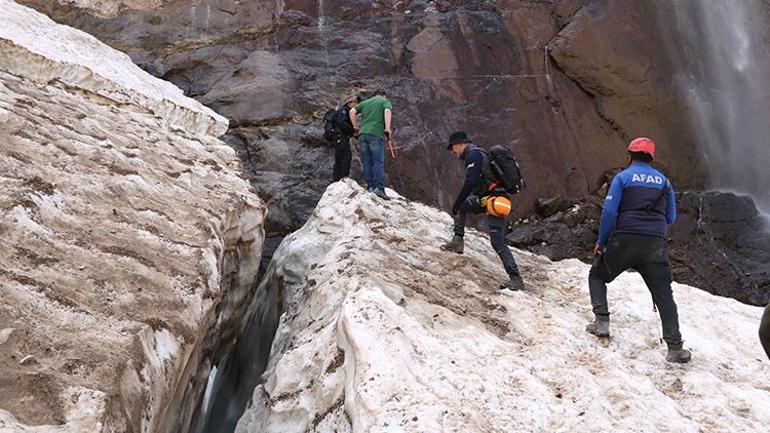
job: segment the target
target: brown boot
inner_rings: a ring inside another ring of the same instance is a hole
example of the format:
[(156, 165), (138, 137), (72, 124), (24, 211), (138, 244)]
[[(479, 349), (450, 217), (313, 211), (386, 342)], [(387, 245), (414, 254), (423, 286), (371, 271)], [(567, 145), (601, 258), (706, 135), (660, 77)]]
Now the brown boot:
[(586, 326), (586, 331), (598, 337), (610, 337), (609, 326), (609, 319), (607, 319), (596, 317), (594, 321)]
[(453, 252), (459, 254), (463, 254), (464, 246), (464, 240), (462, 236), (454, 235), (452, 239), (440, 247), (442, 250), (447, 251)]
[(668, 345), (668, 352), (666, 358), (667, 361), (673, 363), (688, 363), (691, 359), (691, 352), (685, 349), (683, 349), (681, 344), (677, 345)]
[(499, 285), (499, 290), (521, 291), (525, 289), (524, 283), (522, 277), (519, 275), (510, 276), (508, 280), (504, 282)]

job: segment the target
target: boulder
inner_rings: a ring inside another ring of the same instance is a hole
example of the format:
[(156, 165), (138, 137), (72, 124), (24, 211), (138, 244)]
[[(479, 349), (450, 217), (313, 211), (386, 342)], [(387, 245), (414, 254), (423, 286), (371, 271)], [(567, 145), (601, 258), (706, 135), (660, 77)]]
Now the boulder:
[(538, 215), (545, 218), (553, 215), (564, 210), (569, 207), (569, 202), (565, 200), (563, 196), (558, 196), (554, 197), (539, 197), (536, 202), (536, 211)]

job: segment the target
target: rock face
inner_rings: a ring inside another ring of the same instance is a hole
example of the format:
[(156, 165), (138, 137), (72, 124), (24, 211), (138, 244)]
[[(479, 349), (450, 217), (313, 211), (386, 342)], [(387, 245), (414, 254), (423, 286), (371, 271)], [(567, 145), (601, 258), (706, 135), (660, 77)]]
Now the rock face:
[(0, 432), (169, 432), (184, 428), (204, 388), (210, 366), (228, 350), (249, 300), (259, 264), (264, 232), (265, 206), (239, 176), (239, 160), (232, 149), (212, 135), (226, 129), (226, 121), (198, 103), (183, 96), (179, 90), (137, 69), (129, 59), (81, 32), (58, 25), (34, 11), (5, 0), (0, 0), (0, 230), (4, 244), (0, 257)]
[(637, 1), (633, 0), (591, 1), (579, 10), (551, 43), (551, 54), (558, 67), (594, 98), (599, 115), (614, 126), (624, 141), (612, 148), (623, 157), (624, 144), (638, 136), (652, 137), (658, 144), (657, 158), (679, 189), (699, 188), (707, 182), (709, 175), (705, 170), (697, 144), (698, 134), (691, 120), (693, 109), (676, 79), (680, 58), (674, 58), (671, 47), (679, 44), (676, 23), (670, 2), (663, 0)]
[(472, 230), (467, 234), (465, 255), (442, 252), (438, 246), (449, 235), (450, 217), (426, 206), (401, 199), (381, 202), (348, 180), (329, 187), (305, 227), (284, 239), (261, 286), (271, 285), (279, 290), (284, 307), (263, 384), (256, 389), (250, 406), (238, 424), (237, 432), (347, 432), (354, 431), (413, 432), (658, 431), (763, 432), (770, 421), (770, 396), (764, 380), (770, 370), (755, 333), (763, 310), (711, 295), (688, 286), (673, 284), (686, 346), (694, 351), (694, 362), (685, 366), (666, 365), (657, 317), (640, 276), (628, 272), (609, 288), (614, 338), (605, 346), (583, 331), (591, 315), (587, 290), (587, 266), (574, 259), (557, 262), (515, 250), (528, 290), (505, 294), (494, 291), (504, 272), (485, 235)]
[[(454, 129), (464, 129), (481, 145), (505, 144), (516, 148), (529, 187), (518, 199), (516, 213), (526, 215), (538, 196), (560, 194), (572, 200), (595, 189), (605, 169), (622, 164), (627, 136), (653, 128), (652, 135), (668, 130), (667, 123), (688, 125), (669, 110), (659, 116), (650, 109), (659, 96), (669, 94), (659, 80), (642, 80), (634, 67), (618, 70), (617, 35), (624, 34), (633, 19), (654, 20), (638, 2), (626, 1), (621, 9), (612, 2), (475, 0), (435, 1), (320, 1), (298, 0), (241, 2), (232, 0), (175, 1), (150, 10), (124, 10), (111, 19), (96, 18), (72, 6), (26, 0), (59, 21), (82, 29), (129, 55), (145, 69), (176, 84), (232, 121), (226, 140), (238, 150), (258, 190), (271, 207), (267, 236), (281, 236), (303, 225), (331, 178), (332, 150), (321, 142), (321, 114), (351, 91), (387, 87), (393, 101), (397, 159), (385, 162), (390, 184), (410, 198), (448, 209), (462, 180), (462, 165), (441, 146)], [(667, 151), (679, 185), (696, 186), (692, 148), (671, 140), (678, 152)], [(610, 75), (633, 95), (611, 104), (602, 102), (606, 96), (583, 83), (590, 73), (601, 78)], [(647, 54), (659, 49), (652, 33), (633, 32)], [(652, 63), (646, 67), (654, 77), (665, 75), (664, 64)], [(604, 106), (624, 107), (633, 100), (620, 117)], [(603, 44), (595, 54), (594, 42)]]

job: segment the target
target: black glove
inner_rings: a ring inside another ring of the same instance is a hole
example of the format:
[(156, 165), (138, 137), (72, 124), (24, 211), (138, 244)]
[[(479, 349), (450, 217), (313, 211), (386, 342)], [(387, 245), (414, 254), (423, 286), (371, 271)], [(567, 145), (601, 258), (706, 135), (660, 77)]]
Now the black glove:
[(592, 266), (594, 267), (598, 267), (601, 265), (602, 261), (604, 258), (604, 250), (603, 248), (598, 251), (595, 254), (592, 261)]

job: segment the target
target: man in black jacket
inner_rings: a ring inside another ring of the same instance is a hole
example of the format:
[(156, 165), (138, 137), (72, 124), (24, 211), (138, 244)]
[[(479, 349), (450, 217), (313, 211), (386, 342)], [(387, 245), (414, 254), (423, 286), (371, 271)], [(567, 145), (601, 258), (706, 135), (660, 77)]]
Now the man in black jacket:
[(336, 131), (336, 135), (333, 143), (335, 148), (335, 159), (333, 171), (333, 180), (336, 181), (349, 176), (352, 156), (350, 145), (350, 140), (354, 133), (353, 124), (350, 117), (350, 110), (354, 108), (358, 101), (356, 96), (351, 96), (346, 99), (344, 105), (335, 114), (334, 120)]
[[(454, 237), (440, 248), (444, 250), (462, 254), (464, 247), (464, 234), (467, 213), (485, 213), (486, 210), (481, 201), (491, 195), (489, 187), (494, 180), (489, 163), (489, 158), (485, 151), (473, 145), (465, 132), (457, 131), (449, 137), (448, 150), (463, 160), (466, 168), (464, 184), (453, 205), (452, 212), (454, 219)], [(524, 285), (515, 261), (509, 248), (505, 241), (506, 221), (505, 217), (497, 217), (487, 213), (487, 221), (489, 229), (490, 242), (503, 263), (504, 268), (509, 277), (507, 281), (500, 284), (499, 288), (515, 291), (524, 290)], [(498, 192), (494, 195), (504, 195)]]

